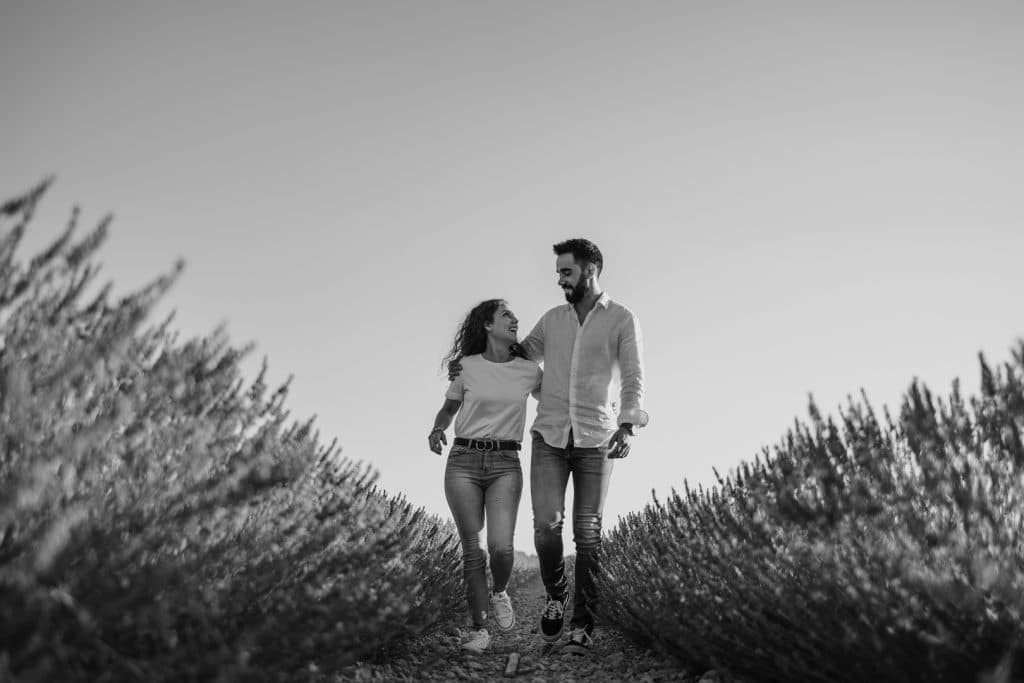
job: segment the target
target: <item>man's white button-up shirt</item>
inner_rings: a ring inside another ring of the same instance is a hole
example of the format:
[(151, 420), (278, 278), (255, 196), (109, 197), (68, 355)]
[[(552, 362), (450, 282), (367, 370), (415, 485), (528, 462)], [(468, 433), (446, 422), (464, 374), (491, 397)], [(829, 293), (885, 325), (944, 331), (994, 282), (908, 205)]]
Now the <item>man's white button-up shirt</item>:
[(631, 423), (637, 427), (645, 426), (649, 419), (642, 407), (643, 384), (642, 336), (638, 320), (632, 312), (603, 293), (581, 324), (573, 305), (567, 304), (550, 309), (521, 344), (530, 359), (543, 363), (544, 372), (536, 418), (532, 429), (540, 433), (548, 445), (561, 448), (566, 447), (570, 428), (576, 447), (605, 446), (621, 423)]

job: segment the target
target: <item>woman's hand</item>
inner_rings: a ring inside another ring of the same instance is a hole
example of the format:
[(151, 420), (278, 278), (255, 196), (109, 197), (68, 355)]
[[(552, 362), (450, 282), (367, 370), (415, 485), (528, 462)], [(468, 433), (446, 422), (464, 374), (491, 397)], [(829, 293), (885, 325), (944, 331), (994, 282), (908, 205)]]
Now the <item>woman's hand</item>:
[(459, 410), (462, 404), (462, 400), (446, 398), (434, 421), (434, 426), (428, 436), (428, 441), (430, 450), (437, 454), (441, 454), (442, 450), (442, 446), (447, 444), (445, 433), (446, 429), (451, 425), (452, 420)]
[(437, 454), (442, 454), (442, 444), (447, 445), (446, 437), (444, 431), (440, 429), (434, 429), (429, 433), (428, 440), (429, 446), (431, 451)]

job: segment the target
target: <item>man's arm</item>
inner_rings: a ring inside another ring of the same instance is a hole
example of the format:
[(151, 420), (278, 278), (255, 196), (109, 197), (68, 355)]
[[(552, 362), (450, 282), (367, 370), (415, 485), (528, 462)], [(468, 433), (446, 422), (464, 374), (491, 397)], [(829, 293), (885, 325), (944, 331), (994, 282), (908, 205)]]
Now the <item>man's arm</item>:
[(620, 329), (617, 351), (621, 382), (620, 402), (621, 408), (618, 418), (619, 428), (612, 437), (609, 443), (608, 458), (624, 458), (629, 454), (631, 437), (636, 434), (635, 429), (647, 425), (649, 415), (642, 409), (643, 387), (642, 336), (637, 317), (630, 312), (628, 318)]
[(618, 349), (618, 360), (620, 368), (621, 386), (620, 400), (621, 410), (618, 417), (618, 425), (630, 424), (637, 428), (647, 426), (649, 416), (643, 408), (644, 373), (643, 360), (642, 335), (639, 323), (635, 315), (629, 312), (629, 316), (621, 328)]
[(530, 333), (519, 345), (525, 357), (535, 362), (539, 363), (543, 360), (545, 332), (545, 316), (543, 316)]

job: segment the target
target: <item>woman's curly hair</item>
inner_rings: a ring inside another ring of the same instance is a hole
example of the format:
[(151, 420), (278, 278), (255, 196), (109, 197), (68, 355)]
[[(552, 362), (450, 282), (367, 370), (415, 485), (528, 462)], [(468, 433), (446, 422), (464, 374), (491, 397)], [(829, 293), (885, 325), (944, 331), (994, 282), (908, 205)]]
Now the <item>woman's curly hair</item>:
[[(500, 305), (508, 303), (503, 299), (488, 299), (474, 306), (468, 313), (456, 332), (451, 348), (442, 360), (442, 370), (447, 370), (451, 362), (460, 360), (466, 356), (483, 353), (487, 348), (487, 332), (484, 325), (494, 323), (494, 315)], [(512, 348), (513, 355), (522, 357), (522, 351), (516, 343)]]

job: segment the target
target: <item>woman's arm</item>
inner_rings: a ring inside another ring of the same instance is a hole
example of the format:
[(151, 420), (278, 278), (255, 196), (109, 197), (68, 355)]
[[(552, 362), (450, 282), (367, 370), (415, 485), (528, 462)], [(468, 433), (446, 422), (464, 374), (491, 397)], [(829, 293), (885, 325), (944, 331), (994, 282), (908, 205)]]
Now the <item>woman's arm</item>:
[(462, 402), (461, 400), (447, 398), (435, 417), (434, 426), (429, 435), (428, 439), (430, 450), (438, 454), (442, 453), (442, 444), (447, 444), (445, 432), (460, 409)]

